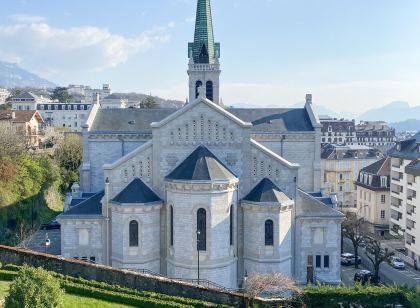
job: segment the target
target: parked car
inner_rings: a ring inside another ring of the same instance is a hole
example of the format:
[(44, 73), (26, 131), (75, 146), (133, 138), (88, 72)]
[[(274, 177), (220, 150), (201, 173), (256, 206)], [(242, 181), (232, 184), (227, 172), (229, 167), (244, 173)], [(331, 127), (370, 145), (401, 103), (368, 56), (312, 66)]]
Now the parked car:
[(43, 224), (42, 224), (40, 229), (43, 230), (56, 230), (61, 228), (60, 222), (59, 224), (58, 221), (54, 220), (53, 221)]
[[(356, 259), (354, 254), (348, 253), (343, 253), (341, 256), (341, 264), (344, 265), (354, 265), (356, 263)], [(362, 257), (358, 256), (357, 261), (358, 264), (361, 264), (362, 259), (360, 258)]]
[(367, 283), (377, 283), (380, 281), (375, 281), (374, 276), (374, 274), (370, 271), (366, 270), (362, 270), (354, 274), (354, 282), (359, 282), (363, 285), (365, 285)]
[(389, 262), (391, 266), (397, 269), (405, 269), (405, 264), (399, 257), (395, 256), (391, 256)]

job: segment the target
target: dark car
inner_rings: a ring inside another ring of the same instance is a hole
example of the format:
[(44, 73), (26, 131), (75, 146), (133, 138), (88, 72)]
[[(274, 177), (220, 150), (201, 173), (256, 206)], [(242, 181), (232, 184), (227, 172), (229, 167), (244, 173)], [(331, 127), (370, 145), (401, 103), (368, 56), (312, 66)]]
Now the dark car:
[(371, 283), (375, 284), (379, 282), (374, 279), (374, 275), (371, 271), (365, 270), (361, 270), (354, 275), (354, 282), (359, 282), (363, 285), (365, 285), (367, 283)]
[(56, 230), (61, 228), (60, 222), (59, 224), (58, 221), (54, 220), (55, 221), (52, 221), (48, 223), (42, 224), (40, 229), (43, 230)]
[[(343, 253), (341, 256), (341, 265), (345, 265), (350, 266), (348, 265), (353, 265), (356, 263), (356, 259), (354, 254), (348, 253)], [(360, 256), (358, 256), (357, 261), (358, 264), (361, 264), (362, 260)]]

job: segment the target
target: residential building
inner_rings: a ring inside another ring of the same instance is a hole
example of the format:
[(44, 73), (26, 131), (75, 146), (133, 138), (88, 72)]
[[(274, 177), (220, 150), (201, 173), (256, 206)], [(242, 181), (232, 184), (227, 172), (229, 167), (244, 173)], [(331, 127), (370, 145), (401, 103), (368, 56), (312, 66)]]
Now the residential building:
[(7, 98), (10, 96), (10, 92), (6, 89), (4, 88), (0, 88), (0, 104), (2, 104), (6, 103)]
[(395, 145), (396, 140), (396, 136), (395, 129), (391, 128), (386, 122), (380, 121), (361, 121), (356, 127), (356, 141), (358, 145), (363, 145), (375, 148), (380, 150), (384, 153)]
[(322, 131), (321, 142), (321, 146), (328, 144), (332, 144), (353, 145), (356, 139), (356, 135), (355, 120), (350, 120), (333, 118), (326, 116), (321, 116), (320, 119), (322, 126), (321, 133)]
[(27, 145), (30, 148), (36, 149), (39, 148), (40, 142), (39, 130), (40, 126), (44, 123), (42, 118), (40, 114), (35, 110), (0, 110), (0, 121), (1, 129), (7, 129), (18, 134), (24, 135), (26, 137)]
[(47, 103), (52, 102), (52, 100), (46, 97), (37, 95), (32, 92), (25, 92), (15, 96), (11, 97), (12, 109), (13, 110), (37, 110), (37, 105), (40, 103)]
[(223, 108), (219, 101), (220, 45), (214, 42), (210, 5), (210, 0), (198, 0), (194, 42), (189, 44), (189, 63), (188, 67), (190, 96), (189, 103), (179, 109), (106, 109), (94, 104), (83, 129), (83, 159), (80, 171), (81, 184), (73, 187), (71, 198), (67, 198), (66, 211), (57, 217), (61, 225), (61, 252), (63, 257), (81, 259), (122, 268), (153, 271), (169, 277), (181, 279), (196, 279), (198, 270), (201, 278), (231, 289), (243, 285), (245, 274), (262, 273), (278, 273), (295, 278), (301, 284), (316, 280), (337, 284), (341, 281), (340, 253), (341, 223), (345, 217), (336, 208), (336, 199), (320, 192), (321, 167), (320, 152), (321, 123), (314, 111), (311, 95), (307, 95), (304, 108), (272, 109)]
[(420, 263), (420, 228), (418, 224), (420, 221), (420, 197), (418, 197), (420, 193), (420, 131), (413, 138), (403, 141), (398, 141), (395, 147), (388, 152), (391, 159), (391, 201), (390, 234), (397, 236), (403, 236), (405, 239), (408, 256)]
[(128, 100), (121, 96), (116, 94), (112, 94), (103, 98), (100, 103), (102, 108), (108, 109), (113, 108), (127, 108), (128, 102)]
[(357, 187), (357, 215), (363, 218), (368, 224), (370, 233), (381, 236), (384, 236), (389, 233), (390, 201), (390, 186), (391, 158), (389, 157), (385, 157), (380, 160), (360, 170), (359, 175), (355, 183)]
[(85, 88), (84, 91), (85, 102), (89, 104), (89, 103), (92, 104), (97, 100), (97, 95), (99, 95), (99, 101), (101, 101), (106, 97), (112, 94), (111, 89), (109, 84), (104, 84), (101, 89), (93, 89), (89, 87)]
[(336, 145), (330, 144), (323, 147), (321, 153), (322, 186), (327, 192), (331, 193), (333, 192), (337, 194), (337, 205), (340, 210), (347, 211), (356, 212), (357, 208), (356, 187), (354, 183), (357, 179), (359, 174), (359, 170), (381, 159), (382, 155), (379, 150), (373, 149), (365, 146), (353, 145)]

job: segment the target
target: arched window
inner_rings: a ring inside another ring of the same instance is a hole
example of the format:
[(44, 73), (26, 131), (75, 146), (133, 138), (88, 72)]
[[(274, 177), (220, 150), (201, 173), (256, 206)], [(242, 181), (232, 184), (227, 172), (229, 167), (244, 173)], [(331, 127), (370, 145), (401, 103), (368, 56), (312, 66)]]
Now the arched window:
[(197, 82), (196, 80), (195, 90), (196, 94), (196, 98), (198, 98), (199, 94), (198, 90), (200, 86), (201, 87), (203, 85), (202, 81), (198, 80)]
[[(206, 98), (210, 100), (211, 101), (213, 101), (213, 82), (211, 81), (207, 81), (206, 84)], [(218, 103), (217, 101), (216, 103)]]
[(173, 225), (174, 221), (173, 206), (170, 206), (170, 245), (173, 246), (174, 244), (174, 227)]
[(200, 208), (197, 212), (197, 250), (201, 251), (205, 251), (206, 249), (206, 210), (202, 208)]
[(139, 242), (138, 237), (138, 222), (133, 220), (129, 224), (129, 246), (132, 247), (138, 247)]
[(233, 218), (234, 220), (233, 213), (233, 205), (231, 205), (230, 208), (230, 245), (233, 245)]
[(274, 233), (273, 226), (274, 228), (273, 222), (272, 220), (268, 220), (266, 221), (265, 222), (265, 245), (268, 246), (273, 246), (274, 244), (274, 239), (273, 237)]

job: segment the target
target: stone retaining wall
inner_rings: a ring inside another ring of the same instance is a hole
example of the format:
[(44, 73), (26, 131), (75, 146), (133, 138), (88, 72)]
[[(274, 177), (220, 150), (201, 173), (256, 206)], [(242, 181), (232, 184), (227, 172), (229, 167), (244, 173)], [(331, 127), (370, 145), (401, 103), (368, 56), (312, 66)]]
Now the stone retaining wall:
[(3, 264), (10, 264), (21, 265), (25, 264), (36, 267), (42, 267), (47, 270), (74, 277), (80, 277), (89, 280), (94, 280), (124, 287), (170, 295), (183, 297), (238, 307), (245, 307), (246, 297), (240, 294), (226, 292), (177, 281), (166, 278), (153, 276), (120, 269), (113, 268), (55, 256), (24, 249), (5, 246), (0, 245), (0, 262)]

